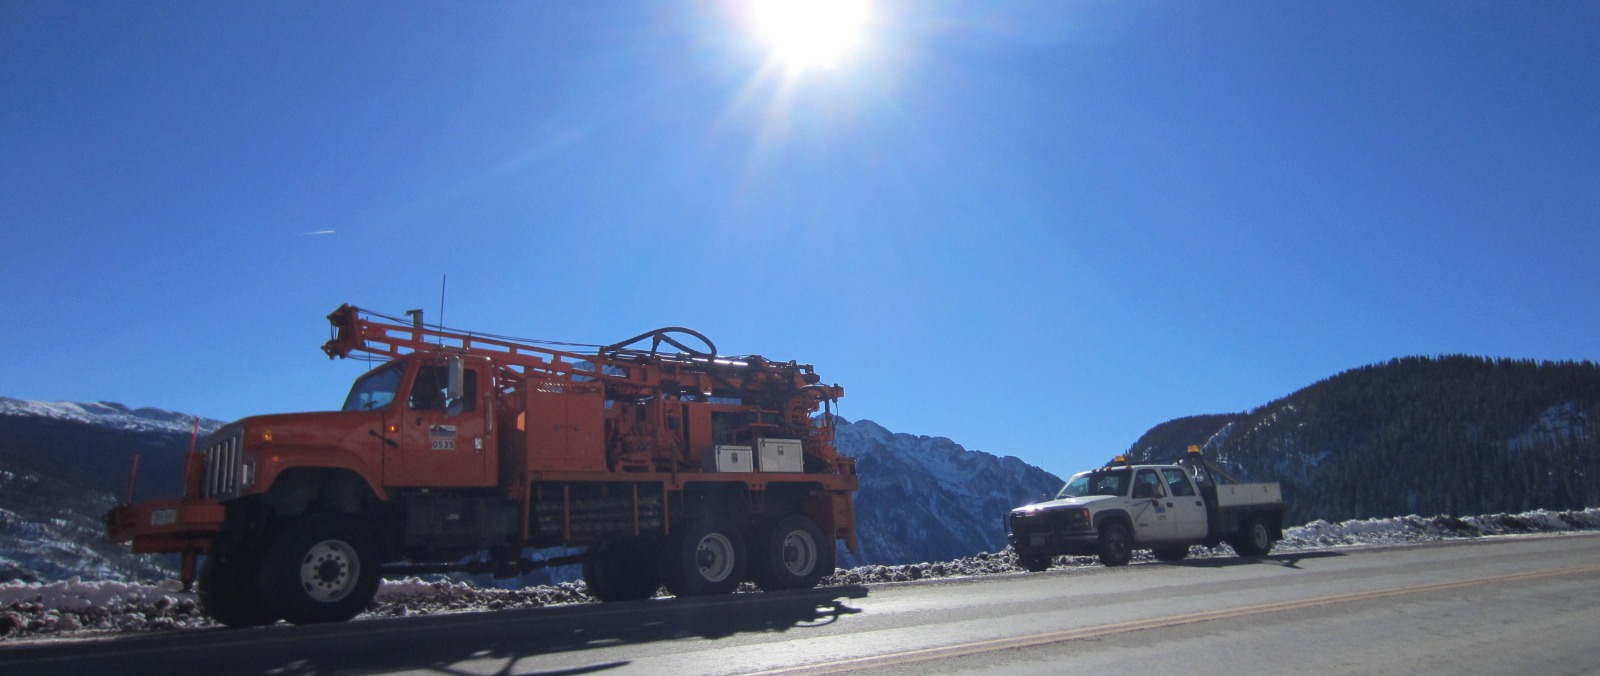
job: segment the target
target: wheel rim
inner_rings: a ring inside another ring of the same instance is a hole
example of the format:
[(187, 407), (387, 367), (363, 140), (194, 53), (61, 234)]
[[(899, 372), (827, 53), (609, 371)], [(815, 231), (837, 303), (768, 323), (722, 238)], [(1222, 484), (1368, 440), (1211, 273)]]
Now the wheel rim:
[(734, 568), (734, 548), (731, 540), (723, 533), (710, 533), (701, 538), (696, 545), (695, 560), (700, 576), (708, 582), (721, 582), (730, 576)]
[(1269, 536), (1264, 525), (1258, 523), (1253, 526), (1251, 533), (1254, 541), (1255, 547), (1259, 550), (1264, 552), (1269, 547), (1270, 543)]
[(360, 560), (351, 544), (338, 540), (324, 540), (311, 547), (302, 559), (300, 570), (301, 587), (312, 600), (325, 603), (336, 602), (348, 596), (354, 589), (360, 577)]
[(791, 575), (802, 577), (811, 573), (816, 568), (819, 556), (816, 542), (809, 533), (797, 529), (787, 534), (781, 545), (782, 564)]
[(1126, 553), (1128, 549), (1128, 542), (1123, 532), (1119, 530), (1114, 530), (1108, 539), (1111, 552), (1118, 558), (1122, 558)]

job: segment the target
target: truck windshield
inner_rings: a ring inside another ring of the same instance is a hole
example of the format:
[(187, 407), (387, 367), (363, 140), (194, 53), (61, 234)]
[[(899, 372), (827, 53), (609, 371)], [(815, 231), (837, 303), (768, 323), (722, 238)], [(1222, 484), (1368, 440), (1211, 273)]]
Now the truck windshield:
[(1057, 497), (1058, 499), (1096, 495), (1118, 496), (1125, 495), (1129, 484), (1130, 471), (1126, 468), (1083, 473), (1076, 475), (1064, 485)]
[(364, 411), (385, 407), (395, 399), (402, 375), (402, 364), (394, 363), (370, 372), (358, 379), (354, 384), (341, 410), (346, 411)]

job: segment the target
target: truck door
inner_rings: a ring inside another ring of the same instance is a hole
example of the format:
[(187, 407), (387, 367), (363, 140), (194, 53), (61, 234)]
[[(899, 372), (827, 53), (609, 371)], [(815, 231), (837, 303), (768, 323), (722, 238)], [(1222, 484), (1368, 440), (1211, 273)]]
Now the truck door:
[(1141, 469), (1135, 474), (1131, 495), (1129, 510), (1134, 523), (1134, 539), (1139, 542), (1159, 542), (1174, 539), (1173, 524), (1170, 511), (1166, 506), (1168, 495), (1159, 475), (1154, 469)]
[(1162, 468), (1161, 473), (1166, 483), (1168, 495), (1166, 503), (1174, 527), (1174, 538), (1180, 540), (1199, 540), (1205, 538), (1208, 532), (1207, 514), (1203, 499), (1198, 493), (1193, 483), (1183, 470), (1176, 468)]
[(423, 362), (417, 369), (401, 412), (399, 448), (391, 448), (384, 464), (385, 484), (391, 486), (456, 487), (485, 485), (490, 475), (486, 468), (492, 456), (486, 433), (486, 417), (492, 413), (482, 401), (479, 370), (471, 365), (463, 366), (463, 395), (459, 401), (448, 401), (449, 366), (444, 363)]

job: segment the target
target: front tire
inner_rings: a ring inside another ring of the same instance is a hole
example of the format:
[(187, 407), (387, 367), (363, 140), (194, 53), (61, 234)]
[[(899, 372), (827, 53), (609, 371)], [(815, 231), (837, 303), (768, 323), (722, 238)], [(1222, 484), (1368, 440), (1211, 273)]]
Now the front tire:
[(1102, 527), (1100, 534), (1097, 555), (1100, 562), (1106, 567), (1115, 567), (1127, 565), (1131, 559), (1132, 551), (1132, 540), (1128, 528), (1120, 523), (1112, 523)]
[(260, 584), (261, 558), (259, 554), (240, 552), (214, 552), (207, 557), (200, 573), (199, 595), (202, 606), (209, 617), (226, 626), (237, 628), (261, 626), (274, 623), (278, 619), (269, 609), (266, 596)]
[(347, 621), (363, 611), (371, 602), (381, 581), (379, 552), (376, 540), (368, 530), (350, 518), (336, 515), (313, 515), (304, 518), (289, 527), (275, 539), (264, 560), (261, 576), (263, 589), (282, 617), (293, 624), (310, 624)]
[(1018, 565), (1028, 571), (1033, 572), (1042, 572), (1049, 569), (1052, 563), (1052, 557), (1046, 553), (1027, 550), (1019, 550), (1017, 553)]
[(835, 546), (833, 541), (825, 539), (819, 526), (806, 516), (792, 515), (781, 519), (759, 532), (757, 542), (752, 551), (752, 579), (764, 591), (775, 591), (789, 589), (809, 589), (815, 587), (821, 578), (834, 572)]
[(668, 590), (678, 597), (730, 594), (744, 578), (747, 563), (744, 539), (729, 520), (715, 517), (707, 517), (691, 523), (685, 530), (669, 540), (666, 549), (669, 570), (664, 579)]

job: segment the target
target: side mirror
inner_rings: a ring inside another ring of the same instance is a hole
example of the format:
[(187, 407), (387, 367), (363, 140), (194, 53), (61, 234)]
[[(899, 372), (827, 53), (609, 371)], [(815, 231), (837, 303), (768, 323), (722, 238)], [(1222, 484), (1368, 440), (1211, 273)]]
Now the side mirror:
[(449, 358), (448, 365), (446, 403), (447, 414), (452, 416), (460, 414), (464, 405), (463, 399), (465, 393), (463, 360), (458, 356)]

